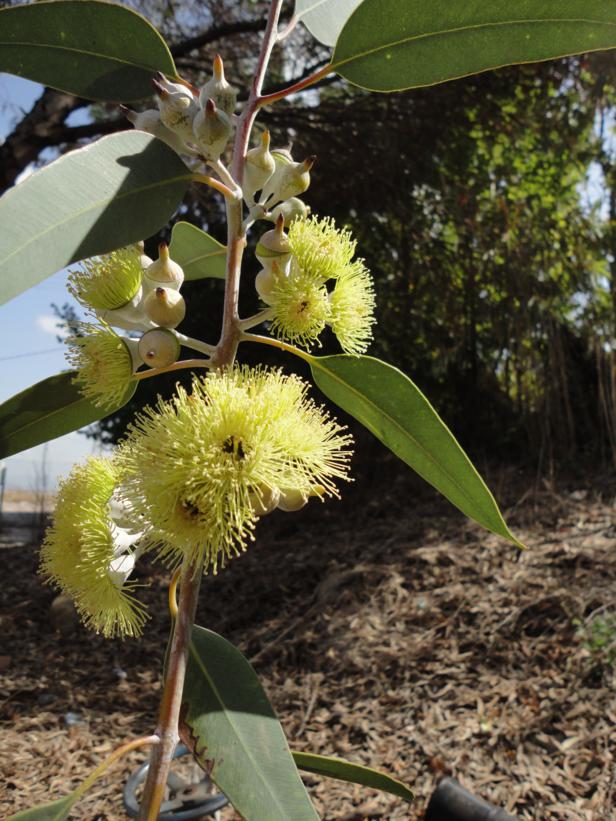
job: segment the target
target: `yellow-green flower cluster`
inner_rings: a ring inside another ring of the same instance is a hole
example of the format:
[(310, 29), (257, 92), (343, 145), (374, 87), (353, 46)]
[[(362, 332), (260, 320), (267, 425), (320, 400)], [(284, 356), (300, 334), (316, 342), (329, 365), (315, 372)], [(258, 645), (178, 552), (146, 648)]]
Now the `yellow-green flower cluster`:
[(76, 370), (74, 380), (83, 395), (88, 398), (98, 407), (112, 409), (120, 405), (128, 390), (133, 377), (134, 366), (133, 357), (129, 345), (131, 341), (118, 336), (107, 324), (101, 321), (100, 325), (82, 323), (78, 328), (83, 335), (67, 337), (66, 342), (68, 347), (66, 358)]
[(109, 254), (85, 260), (81, 263), (81, 268), (69, 271), (68, 284), (70, 293), (84, 306), (98, 311), (115, 310), (127, 305), (139, 294), (142, 279), (141, 250), (136, 246), (130, 246), (113, 251)]
[(218, 564), (239, 553), (252, 538), (258, 516), (275, 506), (278, 499), (287, 495), (305, 500), (310, 496), (337, 495), (335, 480), (347, 478), (351, 439), (340, 426), (306, 396), (307, 385), (297, 377), (260, 369), (237, 368), (193, 380), (192, 394), (179, 387), (175, 397), (138, 417), (118, 455), (124, 474), (124, 489), (136, 512), (151, 525), (151, 541), (159, 543), (161, 554), (176, 563), (186, 556), (216, 571)]
[[(345, 353), (360, 354), (366, 350), (372, 337), (375, 301), (372, 279), (362, 260), (353, 260), (356, 244), (349, 231), (337, 229), (332, 219), (310, 218), (294, 220), (289, 229), (288, 240), (291, 256), (288, 270), (273, 269), (267, 300), (272, 312), (272, 331), (281, 338), (308, 347), (317, 341), (327, 324), (331, 326)], [(327, 282), (334, 280), (333, 292), (328, 291)]]
[(86, 625), (107, 637), (118, 635), (138, 636), (146, 618), (145, 608), (132, 594), (135, 584), (127, 581), (121, 567), (130, 563), (122, 560), (131, 558), (124, 547), (117, 545), (117, 531), (110, 518), (110, 501), (118, 481), (117, 469), (109, 459), (91, 458), (83, 465), (75, 466), (69, 476), (61, 483), (52, 525), (47, 532), (41, 553), (41, 572), (49, 580), (54, 582), (72, 598), (81, 617)]

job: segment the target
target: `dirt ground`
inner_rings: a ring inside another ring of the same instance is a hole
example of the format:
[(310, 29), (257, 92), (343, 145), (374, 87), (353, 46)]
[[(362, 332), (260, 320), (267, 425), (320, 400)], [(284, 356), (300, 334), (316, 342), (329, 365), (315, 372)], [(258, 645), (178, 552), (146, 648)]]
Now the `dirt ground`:
[[(384, 769), (413, 786), (418, 796), (414, 805), (349, 784), (307, 776), (306, 781), (322, 819), (419, 819), (441, 774), (451, 773), (472, 791), (523, 819), (570, 821), (616, 820), (616, 677), (604, 650), (588, 651), (574, 621), (580, 618), (588, 634), (595, 620), (616, 612), (616, 485), (614, 481), (539, 483), (510, 471), (488, 477), (516, 533), (530, 548), (525, 554), (469, 523), (404, 470), (391, 469), (386, 484), (379, 475), (338, 502), (314, 503), (297, 515), (275, 513), (260, 524), (257, 544), (218, 576), (205, 581), (197, 620), (234, 641), (253, 662), (281, 718), (293, 748), (340, 756)], [(143, 641), (106, 641), (79, 628), (72, 636), (60, 637), (50, 624), (49, 605), (55, 594), (36, 577), (37, 547), (23, 542), (23, 531), (5, 529), (0, 538), (2, 568), (0, 642), (0, 777), (5, 786), (0, 798), (0, 817), (69, 791), (122, 740), (152, 731), (160, 692), (159, 673), (168, 625), (165, 601), (167, 576), (159, 567), (146, 568), (144, 595), (154, 613)], [(120, 785), (145, 756), (136, 752), (102, 779), (70, 816), (76, 819), (123, 820)], [(237, 817), (227, 809), (220, 814), (225, 821)]]

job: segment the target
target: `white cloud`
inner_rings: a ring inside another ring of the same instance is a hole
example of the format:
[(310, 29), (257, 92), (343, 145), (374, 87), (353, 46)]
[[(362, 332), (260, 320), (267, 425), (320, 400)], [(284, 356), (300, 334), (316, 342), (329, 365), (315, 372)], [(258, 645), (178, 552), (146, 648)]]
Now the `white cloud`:
[(37, 316), (35, 321), (38, 328), (48, 334), (65, 338), (68, 334), (66, 327), (58, 327), (59, 319), (54, 316), (46, 314), (41, 315)]

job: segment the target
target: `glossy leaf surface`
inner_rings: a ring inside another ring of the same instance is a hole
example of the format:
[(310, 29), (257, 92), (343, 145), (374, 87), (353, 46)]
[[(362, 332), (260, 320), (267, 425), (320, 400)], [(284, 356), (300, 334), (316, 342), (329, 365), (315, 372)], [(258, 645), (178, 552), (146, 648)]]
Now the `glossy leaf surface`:
[(408, 802), (414, 801), (413, 791), (402, 782), (386, 774), (372, 768), (350, 762), (334, 757), (294, 751), (293, 757), (298, 768), (305, 771), (324, 776), (362, 785), (395, 795)]
[(469, 2), (465, 0), (436, 0), (427, 3), (422, 0), (364, 0), (344, 26), (337, 42), (332, 61), (335, 70), (354, 84), (373, 91), (394, 91), (435, 84), (511, 64), (535, 62), (589, 51), (616, 48), (616, 4), (611, 0), (495, 0), (491, 2)]
[(187, 280), (196, 280), (210, 277), (224, 279), (226, 274), (226, 247), (205, 232), (188, 222), (180, 221), (173, 226), (170, 247), (170, 254), (172, 259), (182, 266)]
[(182, 740), (196, 755), (201, 765), (243, 818), (273, 821), (313, 821), (318, 818), (299, 775), (280, 724), (252, 667), (235, 647), (216, 633), (194, 626), (183, 696), (183, 723), (181, 729)]
[(166, 43), (145, 18), (123, 5), (95, 0), (55, 0), (14, 6), (0, 10), (0, 71), (11, 73), (57, 89), (93, 100), (125, 102), (151, 96), (151, 77), (157, 70), (171, 76), (176, 76), (174, 63)]
[(6, 302), (72, 262), (106, 252), (148, 237), (165, 225), (180, 203), (191, 179), (191, 173), (176, 153), (161, 141), (143, 132), (129, 131), (105, 137), (90, 145), (67, 154), (29, 177), (5, 193), (0, 200), (0, 304)]
[[(0, 405), (0, 459), (4, 458), (88, 425), (108, 415), (113, 411), (100, 409), (81, 395), (72, 379), (74, 372), (68, 371), (48, 378), (28, 388)], [(134, 381), (118, 408), (127, 403), (135, 392), (137, 382)]]
[(375, 358), (364, 356), (335, 355), (323, 357), (306, 356), (316, 384), (330, 399), (358, 420), (394, 453), (468, 516), (491, 531), (518, 545), (518, 541), (509, 530), (490, 491), (450, 431), (422, 393), (407, 376), (394, 367)]
[(322, 43), (329, 46), (334, 46), (344, 25), (352, 13), (363, 0), (296, 0), (295, 12), (314, 37)]

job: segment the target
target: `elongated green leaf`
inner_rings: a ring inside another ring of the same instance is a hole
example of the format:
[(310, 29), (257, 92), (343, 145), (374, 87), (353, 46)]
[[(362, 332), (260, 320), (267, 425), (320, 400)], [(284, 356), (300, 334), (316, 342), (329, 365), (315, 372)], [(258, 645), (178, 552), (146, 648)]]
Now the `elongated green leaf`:
[(363, 0), (296, 0), (295, 13), (316, 39), (328, 46), (334, 46), (344, 25), (352, 13)]
[(464, 513), (491, 531), (522, 547), (509, 530), (490, 491), (452, 434), (425, 397), (407, 376), (397, 369), (375, 358), (364, 356), (335, 355), (323, 357), (306, 356), (317, 385), (334, 402), (357, 419), (393, 452)]
[(14, 6), (0, 10), (0, 70), (27, 78), (66, 92), (94, 100), (126, 102), (140, 99), (151, 94), (151, 77), (157, 70), (173, 77), (177, 74), (172, 57), (163, 39), (144, 17), (119, 4), (94, 0), (55, 0)]
[(161, 141), (143, 132), (131, 131), (105, 137), (95, 143), (65, 155), (9, 190), (0, 200), (0, 305), (72, 262), (114, 249), (147, 237), (162, 227), (169, 219), (181, 201), (191, 179), (191, 173), (176, 153)]
[(490, 2), (469, 2), (465, 0), (364, 0), (344, 26), (337, 42), (332, 61), (334, 69), (351, 82), (366, 89), (385, 92), (430, 85), (512, 64), (540, 61), (583, 52), (616, 47), (616, 4), (611, 0), (494, 0)]
[(338, 758), (303, 752), (293, 751), (293, 757), (298, 768), (305, 771), (369, 787), (395, 795), (408, 802), (414, 801), (414, 795), (411, 789), (402, 782), (386, 774), (366, 766), (353, 763)]
[(9, 816), (5, 821), (63, 821), (68, 818), (71, 809), (80, 796), (77, 790), (62, 798), (28, 810), (22, 811), (14, 815)]
[(187, 280), (196, 280), (210, 277), (224, 279), (226, 272), (226, 247), (205, 232), (188, 222), (180, 221), (173, 226), (170, 247), (170, 254), (172, 259), (182, 266)]
[[(80, 394), (73, 380), (74, 372), (65, 372), (48, 378), (19, 393), (0, 405), (0, 458), (4, 458), (88, 425), (114, 412), (98, 408)], [(137, 383), (135, 380), (116, 409), (127, 403), (135, 392)]]
[(280, 724), (254, 671), (239, 651), (221, 636), (199, 627), (194, 626), (183, 698), (182, 740), (196, 755), (201, 765), (243, 818), (261, 821), (313, 821), (318, 818), (300, 778)]

